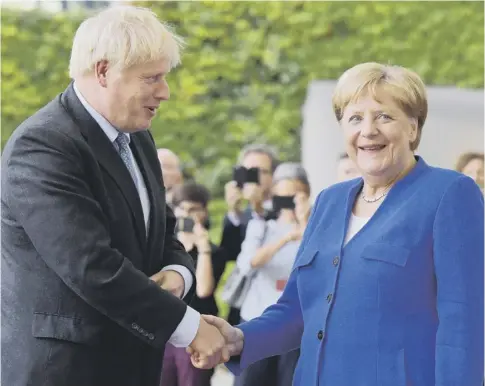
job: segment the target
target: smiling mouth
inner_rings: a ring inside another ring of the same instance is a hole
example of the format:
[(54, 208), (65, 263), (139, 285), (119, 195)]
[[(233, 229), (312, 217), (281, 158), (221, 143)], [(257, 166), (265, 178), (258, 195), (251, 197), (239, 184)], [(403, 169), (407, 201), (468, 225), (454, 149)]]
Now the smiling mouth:
[(358, 148), (363, 151), (372, 152), (377, 152), (385, 148), (387, 146), (385, 145), (370, 145), (368, 146), (359, 146)]

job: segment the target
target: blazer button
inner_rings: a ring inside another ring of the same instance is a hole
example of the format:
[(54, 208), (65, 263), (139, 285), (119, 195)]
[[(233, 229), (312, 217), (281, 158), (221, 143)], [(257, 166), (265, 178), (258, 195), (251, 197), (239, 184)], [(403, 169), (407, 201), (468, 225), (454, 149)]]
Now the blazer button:
[(151, 333), (148, 334), (148, 339), (150, 340), (154, 340), (154, 335)]
[(329, 304), (332, 300), (333, 296), (334, 295), (330, 293), (330, 295), (329, 293), (326, 299)]
[(131, 326), (133, 329), (138, 330), (139, 327), (138, 326), (136, 323), (132, 323)]
[(322, 330), (320, 330), (317, 335), (317, 337), (321, 342), (322, 338), (323, 340), (324, 334)]
[(338, 266), (339, 262), (339, 258), (338, 256), (333, 259), (333, 264), (335, 267)]

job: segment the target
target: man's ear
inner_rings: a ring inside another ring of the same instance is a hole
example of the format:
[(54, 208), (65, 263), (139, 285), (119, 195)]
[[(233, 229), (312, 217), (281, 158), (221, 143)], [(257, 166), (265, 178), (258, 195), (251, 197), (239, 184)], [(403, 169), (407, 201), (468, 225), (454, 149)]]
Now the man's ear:
[(96, 63), (94, 68), (95, 72), (95, 76), (98, 82), (102, 87), (106, 88), (107, 86), (107, 73), (109, 68), (109, 64), (107, 60), (103, 60)]

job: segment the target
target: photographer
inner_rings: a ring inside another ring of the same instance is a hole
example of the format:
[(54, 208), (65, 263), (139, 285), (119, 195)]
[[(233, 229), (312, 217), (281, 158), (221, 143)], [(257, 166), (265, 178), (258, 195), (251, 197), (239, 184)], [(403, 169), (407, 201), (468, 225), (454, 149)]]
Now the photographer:
[[(251, 280), (249, 289), (241, 308), (241, 321), (248, 321), (261, 315), (266, 308), (277, 302), (283, 291), (291, 271), (310, 212), (310, 188), (306, 172), (298, 163), (282, 163), (276, 170), (273, 176), (272, 198), (273, 208), (277, 216), (275, 220), (266, 221), (254, 217), (248, 224), (246, 236), (242, 245), (242, 249), (237, 259), (237, 266)], [(253, 386), (257, 384), (266, 385), (291, 386), (294, 371), (300, 352), (296, 350), (283, 355), (266, 359), (249, 366), (236, 379), (235, 386)]]
[[(241, 250), (241, 245), (245, 237), (247, 224), (252, 218), (267, 219), (271, 213), (272, 207), (271, 195), (272, 175), (278, 162), (276, 155), (272, 148), (266, 145), (256, 144), (251, 144), (242, 149), (238, 158), (238, 165), (234, 172), (233, 179), (225, 185), (225, 198), (227, 206), (227, 212), (224, 219), (220, 246), (225, 250), (228, 261), (235, 261)], [(227, 321), (232, 325), (238, 324), (240, 320), (239, 309), (231, 307)], [(241, 206), (243, 198), (248, 201), (248, 205), (244, 210)]]
[[(209, 192), (204, 186), (191, 182), (173, 187), (173, 197), (174, 213), (177, 219), (177, 237), (194, 260), (196, 267), (196, 293), (190, 305), (201, 314), (218, 315), (218, 308), (214, 296), (214, 291), (222, 275), (225, 264), (225, 258), (223, 250), (210, 242), (208, 231), (203, 224), (207, 224), (208, 212)], [(210, 380), (213, 374), (213, 370), (201, 370), (192, 366), (189, 355), (184, 348), (180, 349), (167, 344), (164, 358), (162, 374), (162, 386), (210, 386)]]

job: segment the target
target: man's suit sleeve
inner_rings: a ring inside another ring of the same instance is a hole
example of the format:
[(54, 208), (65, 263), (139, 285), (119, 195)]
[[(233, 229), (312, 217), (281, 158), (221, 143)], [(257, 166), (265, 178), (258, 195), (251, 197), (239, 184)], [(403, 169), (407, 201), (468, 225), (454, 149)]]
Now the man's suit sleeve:
[(37, 127), (29, 129), (14, 141), (6, 170), (2, 170), (9, 191), (4, 193), (6, 202), (27, 234), (35, 249), (48, 266), (62, 279), (65, 284), (90, 305), (147, 343), (157, 348), (163, 347), (184, 316), (187, 307), (180, 299), (161, 289), (117, 250), (112, 248), (107, 219), (99, 204), (93, 197), (83, 165), (83, 158), (73, 140), (54, 128)]

